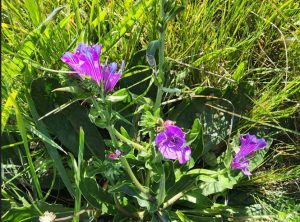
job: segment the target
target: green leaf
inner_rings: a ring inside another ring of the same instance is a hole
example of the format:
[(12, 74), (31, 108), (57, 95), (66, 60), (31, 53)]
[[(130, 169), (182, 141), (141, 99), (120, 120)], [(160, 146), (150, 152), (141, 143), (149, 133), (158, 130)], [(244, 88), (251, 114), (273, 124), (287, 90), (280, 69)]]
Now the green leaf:
[(80, 182), (79, 186), (82, 194), (87, 201), (94, 207), (101, 210), (103, 202), (104, 203), (114, 205), (113, 197), (108, 193), (101, 188), (97, 183), (95, 179), (86, 177), (83, 177)]
[(150, 0), (146, 1), (139, 1), (134, 4), (127, 13), (127, 15), (123, 17), (121, 21), (102, 38), (105, 40), (102, 45), (107, 47), (103, 49), (104, 54), (106, 52), (118, 42), (122, 37), (124, 35), (132, 29), (136, 23), (140, 24), (141, 20), (141, 18), (144, 14), (146, 9), (148, 11), (148, 7), (152, 5), (153, 0)]
[(240, 81), (240, 80), (243, 76), (245, 74), (244, 71), (246, 64), (246, 62), (244, 61), (240, 63), (236, 69), (232, 76), (232, 80), (233, 79), (238, 82)]
[(204, 162), (210, 166), (214, 167), (215, 166), (218, 164), (217, 157), (214, 152), (210, 151), (205, 154), (204, 155), (202, 159), (204, 160)]
[[(48, 153), (54, 162), (54, 166), (55, 166), (58, 172), (61, 177), (64, 184), (69, 192), (73, 197), (74, 193), (74, 190), (63, 163), (61, 158), (60, 155), (57, 150), (50, 145), (46, 143), (45, 146)], [(30, 95), (26, 94), (27, 99), (30, 109), (30, 111), (36, 124), (38, 130), (43, 133), (46, 137), (50, 138), (50, 136), (48, 131), (43, 121), (38, 121), (39, 117), (38, 112), (37, 114), (36, 108), (32, 99)]]
[(227, 189), (232, 189), (235, 184), (237, 183), (238, 179), (240, 176), (233, 177), (228, 173), (224, 174), (219, 174), (216, 179), (216, 180), (213, 181), (213, 180), (205, 182), (202, 182), (200, 185), (201, 190), (202, 188), (202, 194), (206, 196), (210, 195), (211, 194), (219, 193)]
[(166, 183), (166, 179), (165, 174), (164, 167), (162, 164), (162, 172), (160, 176), (159, 191), (158, 189), (157, 200), (158, 206), (160, 206), (163, 202), (166, 196), (166, 186), (165, 188)]
[(8, 97), (2, 110), (1, 117), (1, 134), (2, 134), (9, 118), (11, 108), (13, 107), (13, 99), (14, 101), (17, 95), (17, 91), (13, 91)]
[(146, 58), (149, 65), (153, 68), (155, 68), (157, 63), (156, 64), (155, 57), (156, 52), (160, 46), (160, 40), (154, 40), (150, 42), (146, 51)]
[[(88, 112), (85, 107), (80, 105), (78, 102), (74, 102), (66, 108), (54, 114), (54, 113), (42, 119), (44, 123), (47, 126), (49, 133), (55, 136), (63, 144), (66, 149), (71, 151), (76, 157), (78, 153), (79, 141), (78, 142), (79, 134), (79, 128), (82, 127), (85, 133), (85, 157), (88, 158), (92, 155), (99, 156), (100, 158), (104, 158), (105, 145), (101, 135), (95, 125), (92, 124), (88, 116)], [(53, 78), (39, 78), (31, 82), (31, 95), (39, 116), (43, 116), (56, 108), (61, 106), (61, 104), (65, 104), (73, 99), (71, 94), (62, 92), (52, 92), (52, 90), (61, 87), (57, 79)]]
[(209, 183), (211, 182), (215, 182), (218, 181), (214, 178), (210, 176), (204, 175), (199, 175), (197, 178), (197, 180)]
[(201, 209), (210, 208), (213, 204), (213, 202), (207, 197), (202, 194), (202, 190), (199, 188), (188, 192), (178, 201), (177, 200), (177, 204), (182, 205), (182, 206), (197, 209)]
[(124, 101), (127, 97), (129, 95), (117, 96), (110, 95), (106, 97), (107, 100), (113, 102), (111, 103), (121, 102), (119, 101)]
[(191, 146), (192, 152), (192, 156), (194, 159), (196, 163), (197, 161), (202, 154), (203, 150), (203, 143), (202, 126), (199, 118), (196, 118), (194, 121), (192, 128), (189, 134), (187, 134), (187, 141)]
[(54, 92), (67, 92), (75, 94), (81, 95), (85, 92), (82, 90), (83, 89), (77, 86), (66, 86), (68, 87), (63, 87), (57, 88), (51, 91)]
[(174, 93), (179, 95), (181, 92), (181, 90), (177, 88), (170, 88), (162, 87), (162, 90), (167, 93), (171, 93), (170, 94)]
[(147, 196), (130, 183), (126, 182), (124, 182), (120, 184), (112, 187), (109, 190), (110, 193), (113, 193), (122, 192), (130, 196), (135, 198), (140, 206), (143, 207), (147, 208), (149, 211), (153, 206), (154, 205), (150, 203)]
[(45, 135), (41, 132), (35, 128), (35, 127), (28, 124), (26, 124), (26, 128), (41, 139), (44, 142), (57, 149), (61, 151), (67, 155), (67, 152), (53, 140)]
[(191, 175), (183, 175), (174, 185), (167, 190), (167, 194), (165, 200), (168, 200), (180, 192), (184, 192), (192, 188), (195, 184), (195, 177), (197, 176)]
[(132, 140), (132, 139), (129, 135), (125, 128), (121, 126), (120, 129), (121, 134), (125, 137), (130, 140)]
[(178, 210), (176, 212), (177, 217), (181, 220), (179, 221), (186, 222), (194, 222), (192, 220), (187, 217), (184, 213)]

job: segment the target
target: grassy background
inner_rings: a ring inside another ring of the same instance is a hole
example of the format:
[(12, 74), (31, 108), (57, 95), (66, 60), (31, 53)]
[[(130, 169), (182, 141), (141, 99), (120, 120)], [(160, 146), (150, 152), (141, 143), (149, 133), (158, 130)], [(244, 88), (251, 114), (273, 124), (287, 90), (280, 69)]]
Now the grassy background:
[[(300, 143), (299, 131), (300, 125), (300, 3), (295, 0), (267, 0), (257, 1), (237, 0), (233, 1), (213, 0), (194, 1), (190, 0), (177, 1), (186, 7), (167, 27), (165, 45), (167, 86), (180, 88), (184, 95), (191, 96), (193, 92), (206, 88), (211, 88), (220, 92), (220, 97), (232, 102), (237, 123), (234, 130), (245, 132), (252, 128), (269, 133), (274, 140), (268, 158), (255, 175), (236, 188), (242, 192), (250, 192), (269, 215), (276, 215), (281, 220), (297, 220), (299, 211)], [(49, 203), (56, 199), (67, 207), (73, 207), (68, 198), (51, 193), (56, 184), (54, 178), (48, 189), (41, 189), (40, 178), (50, 169), (64, 177), (66, 189), (73, 193), (71, 182), (67, 178), (68, 172), (62, 168), (69, 164), (65, 157), (57, 152), (61, 145), (42, 122), (37, 121), (39, 117), (36, 105), (31, 99), (30, 86), (33, 80), (43, 76), (54, 77), (63, 83), (69, 81), (64, 71), (69, 69), (59, 60), (63, 53), (74, 48), (80, 40), (89, 43), (102, 43), (104, 48), (103, 62), (106, 58), (120, 62), (123, 58), (126, 62), (126, 71), (120, 84), (125, 87), (131, 87), (134, 83), (144, 81), (149, 74), (149, 69), (145, 56), (149, 42), (158, 38), (157, 21), (157, 1), (115, 1), (76, 0), (70, 1), (2, 0), (2, 79), (1, 83), (2, 95), (2, 126), (1, 124), (3, 161), (2, 176), (3, 212), (12, 207), (32, 205), (34, 199), (50, 198)], [(167, 94), (164, 98), (165, 103), (172, 100), (175, 96)], [(28, 190), (30, 184), (34, 184), (34, 191)], [(136, 93), (142, 93), (141, 88), (135, 87)], [(49, 144), (57, 149), (48, 148)]]

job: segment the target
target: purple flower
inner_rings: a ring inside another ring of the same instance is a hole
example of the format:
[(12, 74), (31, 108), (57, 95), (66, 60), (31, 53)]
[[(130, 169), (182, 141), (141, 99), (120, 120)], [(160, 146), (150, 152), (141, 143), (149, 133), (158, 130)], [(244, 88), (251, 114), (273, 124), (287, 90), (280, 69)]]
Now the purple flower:
[(116, 84), (120, 78), (122, 74), (122, 70), (124, 69), (124, 62), (122, 62), (121, 69), (121, 71), (117, 73), (116, 72), (117, 67), (117, 63), (113, 62), (108, 65), (106, 63), (103, 67), (103, 74), (104, 90), (110, 92), (113, 90)]
[(100, 59), (102, 48), (102, 46), (97, 44), (92, 46), (85, 45), (84, 43), (79, 43), (75, 53), (67, 52), (62, 56), (61, 60), (69, 65), (73, 70), (77, 72), (82, 79), (84, 79), (84, 75), (90, 76), (99, 86), (102, 81), (104, 86), (104, 91), (111, 92), (122, 75), (122, 71), (124, 67), (124, 63), (123, 63), (120, 71), (116, 73), (117, 67), (117, 63), (112, 63), (108, 65), (107, 64), (103, 65), (100, 64)]
[(247, 159), (247, 156), (252, 154), (256, 151), (260, 149), (263, 149), (267, 144), (265, 140), (266, 139), (257, 139), (255, 135), (252, 135), (248, 134), (244, 137), (241, 134), (240, 137), (241, 144), (240, 149), (234, 158), (231, 164), (231, 168), (234, 169), (240, 169), (246, 175), (251, 175), (251, 174), (248, 169), (249, 167), (249, 159)]
[(119, 157), (119, 155), (120, 157), (122, 153), (121, 152), (119, 149), (116, 149), (116, 151), (112, 153), (109, 153), (107, 156), (108, 158), (113, 160)]
[(162, 132), (158, 134), (155, 140), (156, 145), (163, 156), (168, 159), (178, 159), (179, 163), (182, 164), (186, 163), (190, 158), (191, 156), (191, 150), (189, 146), (186, 146), (185, 134), (184, 133), (180, 128), (174, 125), (167, 125), (169, 126), (165, 127), (165, 131)]

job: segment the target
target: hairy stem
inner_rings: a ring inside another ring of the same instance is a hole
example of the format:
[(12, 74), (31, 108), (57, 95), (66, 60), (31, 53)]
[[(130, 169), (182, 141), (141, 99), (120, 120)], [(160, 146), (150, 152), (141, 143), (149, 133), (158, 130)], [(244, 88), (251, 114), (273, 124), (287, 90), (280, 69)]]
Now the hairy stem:
[(159, 57), (159, 74), (158, 72), (159, 80), (162, 81), (158, 84), (161, 84), (158, 86), (156, 99), (154, 107), (154, 111), (155, 111), (160, 107), (163, 93), (162, 88), (163, 88), (164, 76), (164, 59), (165, 61), (164, 54), (164, 50), (165, 32), (164, 21), (165, 17), (164, 6), (165, 0), (160, 0), (160, 14), (161, 20), (163, 24), (160, 25), (162, 25), (162, 29), (160, 32), (160, 38)]
[(149, 193), (149, 192), (138, 180), (135, 176), (128, 162), (127, 163), (127, 159), (123, 156), (119, 159), (121, 159), (121, 162), (123, 166), (128, 174), (132, 181), (140, 191), (148, 195)]
[(141, 145), (132, 141), (124, 136), (115, 129), (114, 130), (114, 136), (118, 137), (121, 140), (129, 145), (130, 145), (134, 148), (140, 151), (146, 151), (146, 149)]
[(162, 209), (164, 209), (172, 205), (186, 193), (184, 192), (180, 192), (178, 193), (170, 199), (163, 204)]

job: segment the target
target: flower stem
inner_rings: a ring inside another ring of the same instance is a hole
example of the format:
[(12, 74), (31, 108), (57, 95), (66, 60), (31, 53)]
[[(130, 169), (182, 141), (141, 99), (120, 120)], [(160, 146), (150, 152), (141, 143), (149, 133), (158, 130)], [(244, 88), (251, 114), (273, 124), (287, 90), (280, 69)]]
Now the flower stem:
[(193, 190), (193, 188), (195, 188), (194, 184), (192, 184), (186, 187), (186, 188), (175, 195), (164, 203), (163, 204), (161, 209), (163, 210), (172, 205), (178, 200), (182, 197), (189, 191)]
[(140, 191), (148, 195), (149, 195), (149, 191), (141, 184), (135, 176), (131, 169), (131, 168), (128, 162), (127, 163), (127, 159), (123, 156), (121, 156), (121, 162), (125, 169), (132, 181)]
[(162, 24), (161, 23), (162, 29), (160, 32), (160, 38), (159, 57), (159, 72), (158, 74), (160, 83), (159, 83), (160, 85), (158, 86), (156, 99), (154, 107), (154, 112), (160, 107), (163, 93), (162, 88), (163, 88), (164, 80), (164, 59), (165, 61), (164, 54), (164, 50), (165, 32), (165, 24), (164, 18), (165, 20), (165, 15), (164, 8), (165, 0), (160, 0), (160, 13)]
[(116, 136), (121, 140), (129, 145), (130, 145), (136, 149), (140, 151), (146, 151), (146, 149), (141, 145), (132, 141), (124, 136), (115, 129), (114, 130), (114, 136)]
[(170, 199), (163, 204), (162, 209), (165, 209), (173, 204), (184, 195), (184, 192), (179, 192)]

